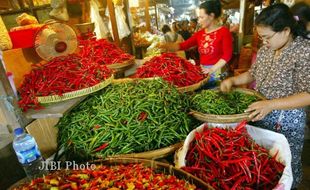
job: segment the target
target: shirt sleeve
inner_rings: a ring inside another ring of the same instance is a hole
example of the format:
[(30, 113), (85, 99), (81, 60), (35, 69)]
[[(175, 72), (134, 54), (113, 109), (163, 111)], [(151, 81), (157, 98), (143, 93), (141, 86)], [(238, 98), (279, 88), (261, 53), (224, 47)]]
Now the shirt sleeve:
[(310, 46), (306, 47), (304, 47), (300, 54), (299, 53), (300, 59), (296, 62), (296, 66), (295, 67), (296, 71), (295, 86), (297, 87), (297, 91), (300, 93), (302, 92), (306, 92), (310, 93), (310, 73), (309, 75), (310, 67)]
[(223, 42), (222, 44), (223, 54), (221, 58), (222, 59), (226, 61), (227, 62), (231, 59), (233, 50), (233, 44), (232, 35), (229, 30), (225, 28), (225, 30), (223, 30)]
[(198, 37), (198, 34), (199, 36), (200, 32), (195, 33), (192, 37), (191, 37), (185, 41), (181, 43), (180, 44), (180, 50), (186, 50), (194, 46), (197, 46), (198, 44), (198, 39), (197, 41)]

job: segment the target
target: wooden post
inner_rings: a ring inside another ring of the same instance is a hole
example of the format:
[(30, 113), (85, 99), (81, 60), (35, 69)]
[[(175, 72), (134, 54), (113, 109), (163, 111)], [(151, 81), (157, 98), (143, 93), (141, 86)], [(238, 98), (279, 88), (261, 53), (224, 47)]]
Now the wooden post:
[(154, 0), (155, 16), (156, 27), (158, 31), (159, 29), (158, 22), (157, 13), (157, 9), (156, 0)]
[(150, 32), (151, 30), (150, 21), (149, 6), (149, 0), (145, 0), (145, 14), (146, 26), (146, 30)]
[(246, 0), (240, 0), (240, 13), (239, 24), (238, 41), (238, 52), (240, 52), (240, 50), (243, 44), (244, 30), (245, 26), (244, 28), (244, 24), (245, 16), (244, 18), (246, 7)]
[(112, 28), (113, 35), (114, 39), (114, 43), (115, 42), (117, 46), (120, 46), (120, 42), (118, 30), (117, 25), (115, 14), (115, 11), (114, 6), (112, 0), (107, 0), (107, 4), (109, 12), (109, 16)]
[(131, 54), (135, 55), (134, 45), (133, 38), (133, 32), (132, 25), (129, 19), (130, 17), (130, 13), (129, 0), (125, 0), (123, 1), (124, 5), (123, 11), (125, 12), (126, 18), (126, 22), (131, 32), (129, 36), (123, 41), (121, 42), (123, 43), (122, 46), (125, 42), (127, 47), (126, 50), (127, 52)]
[(82, 18), (82, 23), (89, 22), (90, 22), (90, 4), (89, 0), (86, 0), (81, 3), (82, 7), (82, 16), (81, 20)]

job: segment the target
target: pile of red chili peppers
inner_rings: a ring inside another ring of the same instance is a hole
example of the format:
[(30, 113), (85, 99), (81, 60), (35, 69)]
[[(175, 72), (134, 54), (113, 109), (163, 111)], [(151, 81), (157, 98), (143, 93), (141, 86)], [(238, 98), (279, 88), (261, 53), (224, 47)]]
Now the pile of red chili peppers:
[(175, 176), (156, 172), (151, 168), (145, 167), (141, 164), (130, 164), (126, 165), (107, 166), (103, 165), (98, 166), (93, 170), (89, 169), (83, 170), (67, 170), (57, 171), (41, 178), (34, 179), (28, 184), (21, 185), (13, 190), (44, 189), (52, 189), (53, 187), (59, 189), (69, 189), (76, 190), (80, 189), (91, 190), (99, 189), (116, 190), (140, 190), (144, 189), (155, 190), (159, 189), (166, 190), (193, 190), (197, 189), (196, 186), (184, 180), (179, 179)]
[(266, 149), (256, 144), (246, 131), (245, 126), (247, 122), (242, 122), (234, 129), (210, 128), (206, 125), (201, 133), (195, 132), (195, 138), (191, 143), (186, 158), (186, 166), (182, 169), (200, 178), (210, 184), (216, 189), (231, 190), (242, 189), (249, 190), (253, 189), (268, 190), (272, 189), (277, 185), (285, 166), (275, 160), (276, 155), (271, 157)]
[(80, 39), (79, 42), (80, 51), (79, 53), (81, 57), (93, 59), (92, 60), (92, 61), (100, 64), (110, 65), (108, 64), (122, 63), (131, 59), (133, 59), (133, 56), (129, 54), (124, 52), (121, 48), (118, 47), (114, 44), (105, 39), (101, 39), (92, 38), (85, 40)]
[(201, 81), (206, 77), (203, 73), (201, 68), (192, 64), (188, 61), (184, 59), (179, 57), (173, 53), (163, 53), (162, 55), (153, 57), (152, 59), (144, 63), (143, 67), (138, 68), (135, 77), (139, 78), (160, 77), (174, 85), (178, 87), (182, 87), (192, 85)]
[(93, 86), (103, 81), (111, 76), (112, 71), (105, 66), (95, 63), (88, 59), (75, 54), (72, 55), (57, 57), (45, 64), (34, 65), (32, 71), (28, 74), (24, 76), (24, 81), (19, 89), (20, 97), (19, 105), (23, 111), (27, 111), (30, 107), (36, 109), (41, 107), (36, 97), (38, 96), (61, 95), (64, 93), (74, 91)]

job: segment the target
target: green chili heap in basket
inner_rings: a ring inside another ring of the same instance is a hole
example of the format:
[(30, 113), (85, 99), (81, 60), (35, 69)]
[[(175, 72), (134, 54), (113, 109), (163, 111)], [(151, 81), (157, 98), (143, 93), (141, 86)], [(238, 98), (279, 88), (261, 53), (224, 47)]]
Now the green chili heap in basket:
[(60, 120), (57, 126), (59, 130), (58, 142), (61, 148), (63, 147), (67, 156), (75, 155), (75, 159), (77, 158), (104, 157), (112, 155), (143, 152), (161, 148), (177, 143), (185, 139), (190, 130), (190, 120), (186, 113), (189, 104), (177, 90), (171, 85), (161, 79), (155, 80), (143, 80), (130, 83), (114, 84), (84, 101), (68, 114)]
[(196, 94), (191, 97), (192, 105), (191, 109), (207, 114), (226, 115), (239, 114), (244, 113), (244, 110), (252, 103), (258, 100), (259, 99), (255, 96), (244, 93), (238, 91), (234, 91), (227, 93), (223, 93), (219, 91), (213, 90), (204, 90)]

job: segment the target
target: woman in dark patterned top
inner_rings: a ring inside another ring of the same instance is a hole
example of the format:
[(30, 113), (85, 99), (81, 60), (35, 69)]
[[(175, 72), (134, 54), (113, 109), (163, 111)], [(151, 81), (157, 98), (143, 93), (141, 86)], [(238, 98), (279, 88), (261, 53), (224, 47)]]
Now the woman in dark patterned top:
[(255, 21), (257, 32), (265, 44), (258, 52), (256, 61), (249, 71), (237, 76), (227, 79), (221, 83), (221, 90), (225, 92), (230, 90), (232, 86), (246, 84), (256, 80), (256, 90), (265, 96), (267, 100), (255, 102), (248, 107), (247, 112), (251, 112), (250, 117), (255, 125), (263, 127), (284, 134), (289, 142), (292, 155), (293, 188), (296, 188), (301, 181), (302, 177), (301, 162), (301, 156), (304, 138), (304, 130), (306, 119), (304, 108), (310, 105), (310, 41), (304, 28), (299, 26), (287, 6), (283, 4), (275, 4), (264, 9), (257, 17)]

